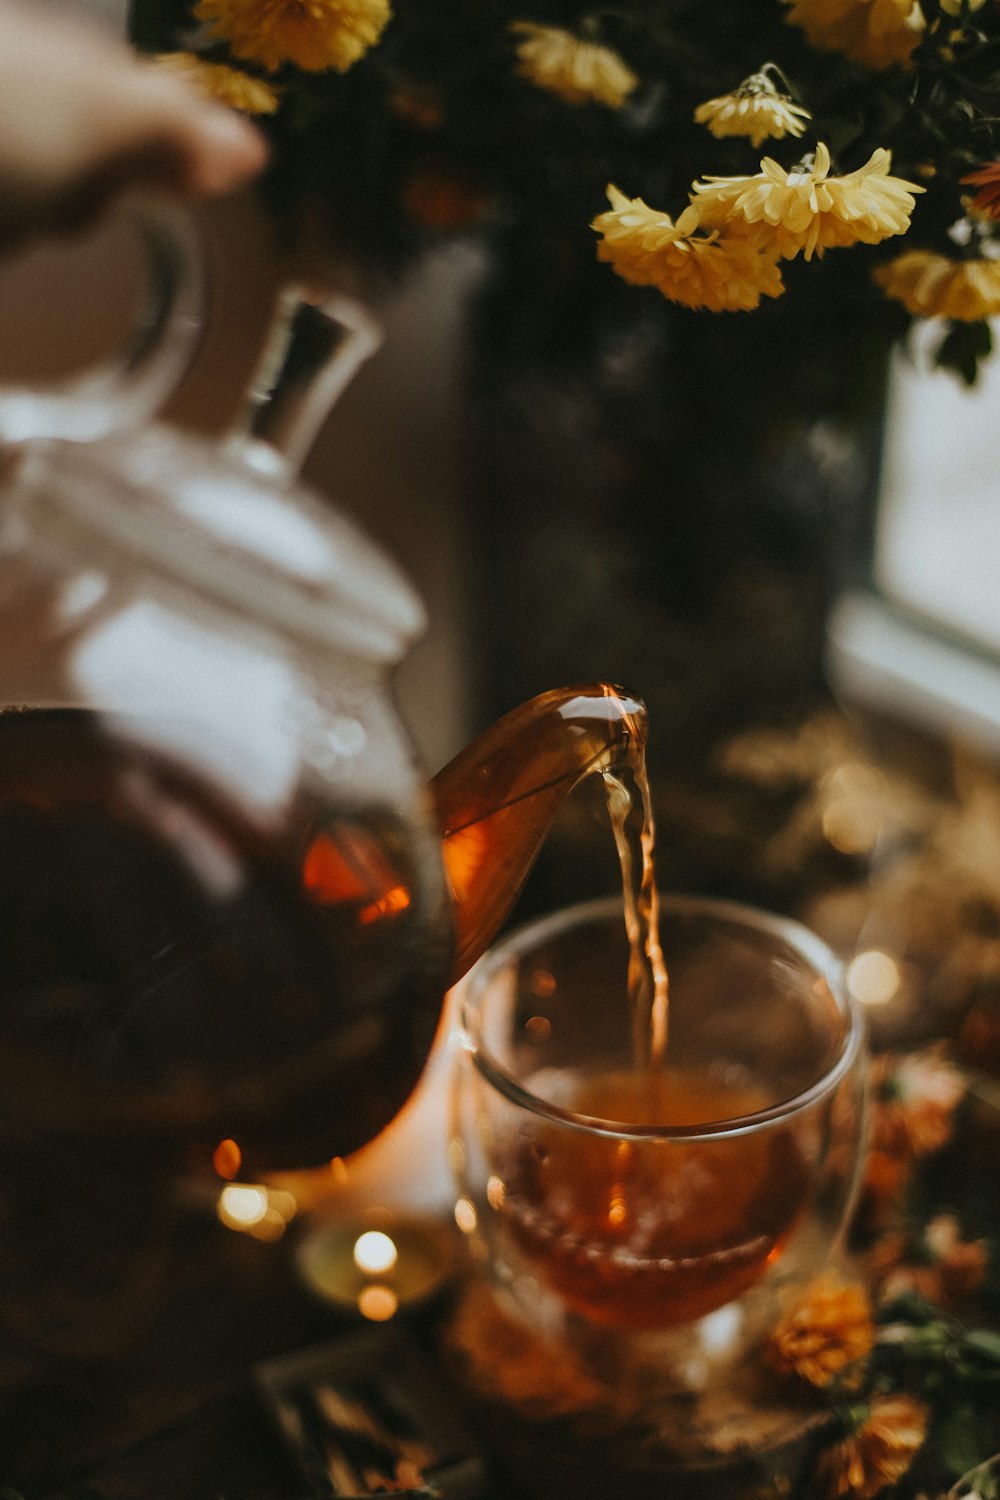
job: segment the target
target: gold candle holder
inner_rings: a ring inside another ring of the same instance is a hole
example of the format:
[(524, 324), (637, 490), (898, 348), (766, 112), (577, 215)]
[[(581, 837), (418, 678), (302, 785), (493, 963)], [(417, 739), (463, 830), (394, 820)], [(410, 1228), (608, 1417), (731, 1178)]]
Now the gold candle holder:
[(316, 1297), (341, 1312), (373, 1322), (386, 1322), (401, 1313), (423, 1306), (442, 1291), (457, 1269), (457, 1241), (450, 1225), (436, 1219), (382, 1208), (319, 1223), (301, 1242), (296, 1255), (296, 1268), (305, 1285)]

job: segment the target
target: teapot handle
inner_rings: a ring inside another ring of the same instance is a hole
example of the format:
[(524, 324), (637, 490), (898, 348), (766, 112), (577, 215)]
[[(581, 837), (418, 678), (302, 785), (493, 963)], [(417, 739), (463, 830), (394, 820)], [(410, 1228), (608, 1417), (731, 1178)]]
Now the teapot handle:
[(107, 363), (39, 388), (11, 387), (0, 391), (0, 447), (48, 437), (88, 442), (148, 420), (167, 399), (192, 359), (201, 333), (205, 278), (198, 236), (189, 216), (171, 203), (132, 200), (118, 211), (140, 238), (146, 261), (145, 298), (122, 348)]

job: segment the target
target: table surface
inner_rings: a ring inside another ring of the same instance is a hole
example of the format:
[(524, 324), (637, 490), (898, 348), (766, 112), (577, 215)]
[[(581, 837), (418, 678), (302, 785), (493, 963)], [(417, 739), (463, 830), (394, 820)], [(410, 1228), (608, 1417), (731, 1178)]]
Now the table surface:
[(30, 1500), (260, 1500), (296, 1500), (310, 1491), (269, 1423), (251, 1375), (255, 1364), (346, 1333), (352, 1326), (318, 1304), (301, 1289), (292, 1271), (292, 1243), (264, 1244), (204, 1219), (181, 1224), (157, 1299), (146, 1324), (138, 1328), (132, 1346), (110, 1359), (61, 1361), (32, 1357), (24, 1346), (0, 1350), (0, 1494), (6, 1486)]

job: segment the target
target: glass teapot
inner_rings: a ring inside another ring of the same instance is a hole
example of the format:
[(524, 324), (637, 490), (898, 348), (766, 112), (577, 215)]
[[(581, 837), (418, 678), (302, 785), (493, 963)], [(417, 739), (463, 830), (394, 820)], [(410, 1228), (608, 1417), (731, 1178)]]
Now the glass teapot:
[(48, 1133), (170, 1140), (200, 1147), (235, 1140), (247, 1172), (315, 1165), (370, 1141), (407, 1099), (428, 1056), (446, 988), (480, 955), (509, 911), (559, 802), (585, 773), (633, 763), (646, 735), (640, 702), (604, 684), (549, 693), (517, 710), (460, 754), (427, 788), (390, 695), (391, 671), (423, 624), (423, 609), (408, 583), (357, 527), (298, 484), (294, 474), (331, 402), (379, 340), (365, 313), (349, 302), (287, 302), (237, 430), (215, 444), (150, 420), (188, 362), (199, 328), (196, 258), (185, 224), (158, 213), (144, 216), (155, 304), (118, 367), (51, 392), (7, 392), (0, 400), (6, 492), (0, 517), (0, 996), (0, 1102), (9, 1121)]

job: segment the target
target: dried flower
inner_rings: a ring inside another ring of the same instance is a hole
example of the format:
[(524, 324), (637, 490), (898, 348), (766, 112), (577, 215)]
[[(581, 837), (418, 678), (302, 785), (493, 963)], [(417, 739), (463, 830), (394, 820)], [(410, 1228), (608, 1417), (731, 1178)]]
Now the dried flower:
[(818, 1387), (825, 1387), (839, 1372), (867, 1355), (874, 1345), (875, 1332), (870, 1301), (863, 1287), (828, 1274), (808, 1288), (803, 1298), (785, 1313), (771, 1335), (768, 1350), (770, 1360), (782, 1373), (793, 1374)]
[(781, 139), (788, 135), (798, 137), (802, 135), (805, 122), (811, 119), (811, 113), (779, 92), (772, 80), (763, 72), (748, 77), (735, 92), (711, 99), (699, 105), (694, 112), (695, 123), (705, 124), (713, 136), (719, 139), (732, 136), (747, 137), (755, 149), (767, 138)]
[(594, 219), (592, 226), (602, 237), (597, 256), (609, 264), (622, 279), (634, 285), (655, 286), (667, 298), (688, 307), (722, 311), (750, 310), (758, 306), (762, 295), (778, 297), (785, 287), (774, 259), (746, 241), (696, 235), (699, 214), (690, 207), (674, 223), (669, 215), (652, 209), (639, 198), (629, 199), (611, 184), (607, 193), (613, 208)]
[(965, 1092), (964, 1080), (959, 1070), (937, 1051), (927, 1051), (903, 1057), (885, 1055), (873, 1061), (871, 1075), (873, 1105), (871, 1127), (871, 1146), (898, 1159), (926, 1156), (942, 1148), (950, 1138), (955, 1108)]
[(417, 85), (403, 85), (394, 90), (389, 99), (389, 107), (395, 116), (418, 129), (430, 131), (439, 128), (445, 121), (444, 104), (438, 91), (432, 87)]
[(391, 15), (389, 0), (266, 0), (198, 0), (193, 14), (209, 24), (212, 36), (225, 41), (236, 57), (259, 63), (272, 72), (288, 61), (308, 72), (346, 71), (378, 41)]
[(954, 1215), (940, 1214), (929, 1222), (912, 1248), (903, 1234), (888, 1235), (876, 1245), (869, 1259), (871, 1271), (878, 1284), (881, 1297), (888, 1301), (909, 1292), (915, 1292), (926, 1300), (948, 1310), (953, 1310), (981, 1285), (985, 1277), (987, 1262), (987, 1246), (984, 1240), (969, 1241), (962, 1238)]
[(186, 79), (204, 96), (230, 106), (246, 114), (259, 115), (272, 114), (278, 109), (279, 92), (267, 82), (224, 64), (210, 62), (191, 52), (177, 52), (157, 55), (152, 60), (159, 66)]
[(974, 322), (1000, 313), (1000, 262), (979, 258), (959, 261), (930, 251), (912, 250), (901, 255), (872, 273), (876, 282), (890, 298), (900, 302), (909, 312), (920, 315)]
[(853, 1500), (870, 1500), (885, 1487), (898, 1481), (909, 1469), (926, 1436), (929, 1418), (927, 1408), (920, 1402), (906, 1395), (875, 1396), (858, 1424), (850, 1434), (822, 1454), (819, 1461), (819, 1476), (831, 1497), (849, 1497)]
[(639, 79), (617, 53), (602, 45), (584, 41), (564, 29), (525, 22), (515, 22), (510, 29), (526, 38), (516, 47), (519, 75), (570, 104), (600, 103), (611, 109), (620, 109), (637, 86)]
[(970, 207), (972, 212), (994, 219), (1000, 218), (1000, 162), (991, 162), (984, 165), (959, 180), (964, 185), (976, 186), (978, 190), (972, 199)]
[(442, 232), (457, 232), (481, 223), (489, 211), (491, 199), (480, 190), (437, 168), (425, 167), (416, 171), (403, 188), (402, 202), (409, 216), (426, 228)]
[(807, 161), (787, 172), (773, 159), (763, 158), (759, 175), (709, 178), (693, 184), (693, 199), (703, 224), (750, 236), (759, 246), (789, 260), (803, 250), (806, 260), (828, 248), (863, 242), (873, 244), (909, 228), (915, 193), (924, 192), (924, 188), (889, 175), (892, 154), (883, 149), (876, 150), (866, 165), (844, 176), (829, 177), (830, 158), (827, 146), (819, 142), (813, 162)]
[(787, 20), (803, 29), (809, 41), (818, 48), (839, 52), (851, 59), (873, 70), (883, 70), (895, 64), (907, 65), (926, 25), (925, 19), (918, 0), (785, 0), (791, 5)]
[(877, 1149), (870, 1149), (865, 1160), (861, 1199), (857, 1216), (859, 1222), (866, 1224), (870, 1230), (889, 1223), (905, 1195), (911, 1176), (911, 1159), (898, 1157)]

